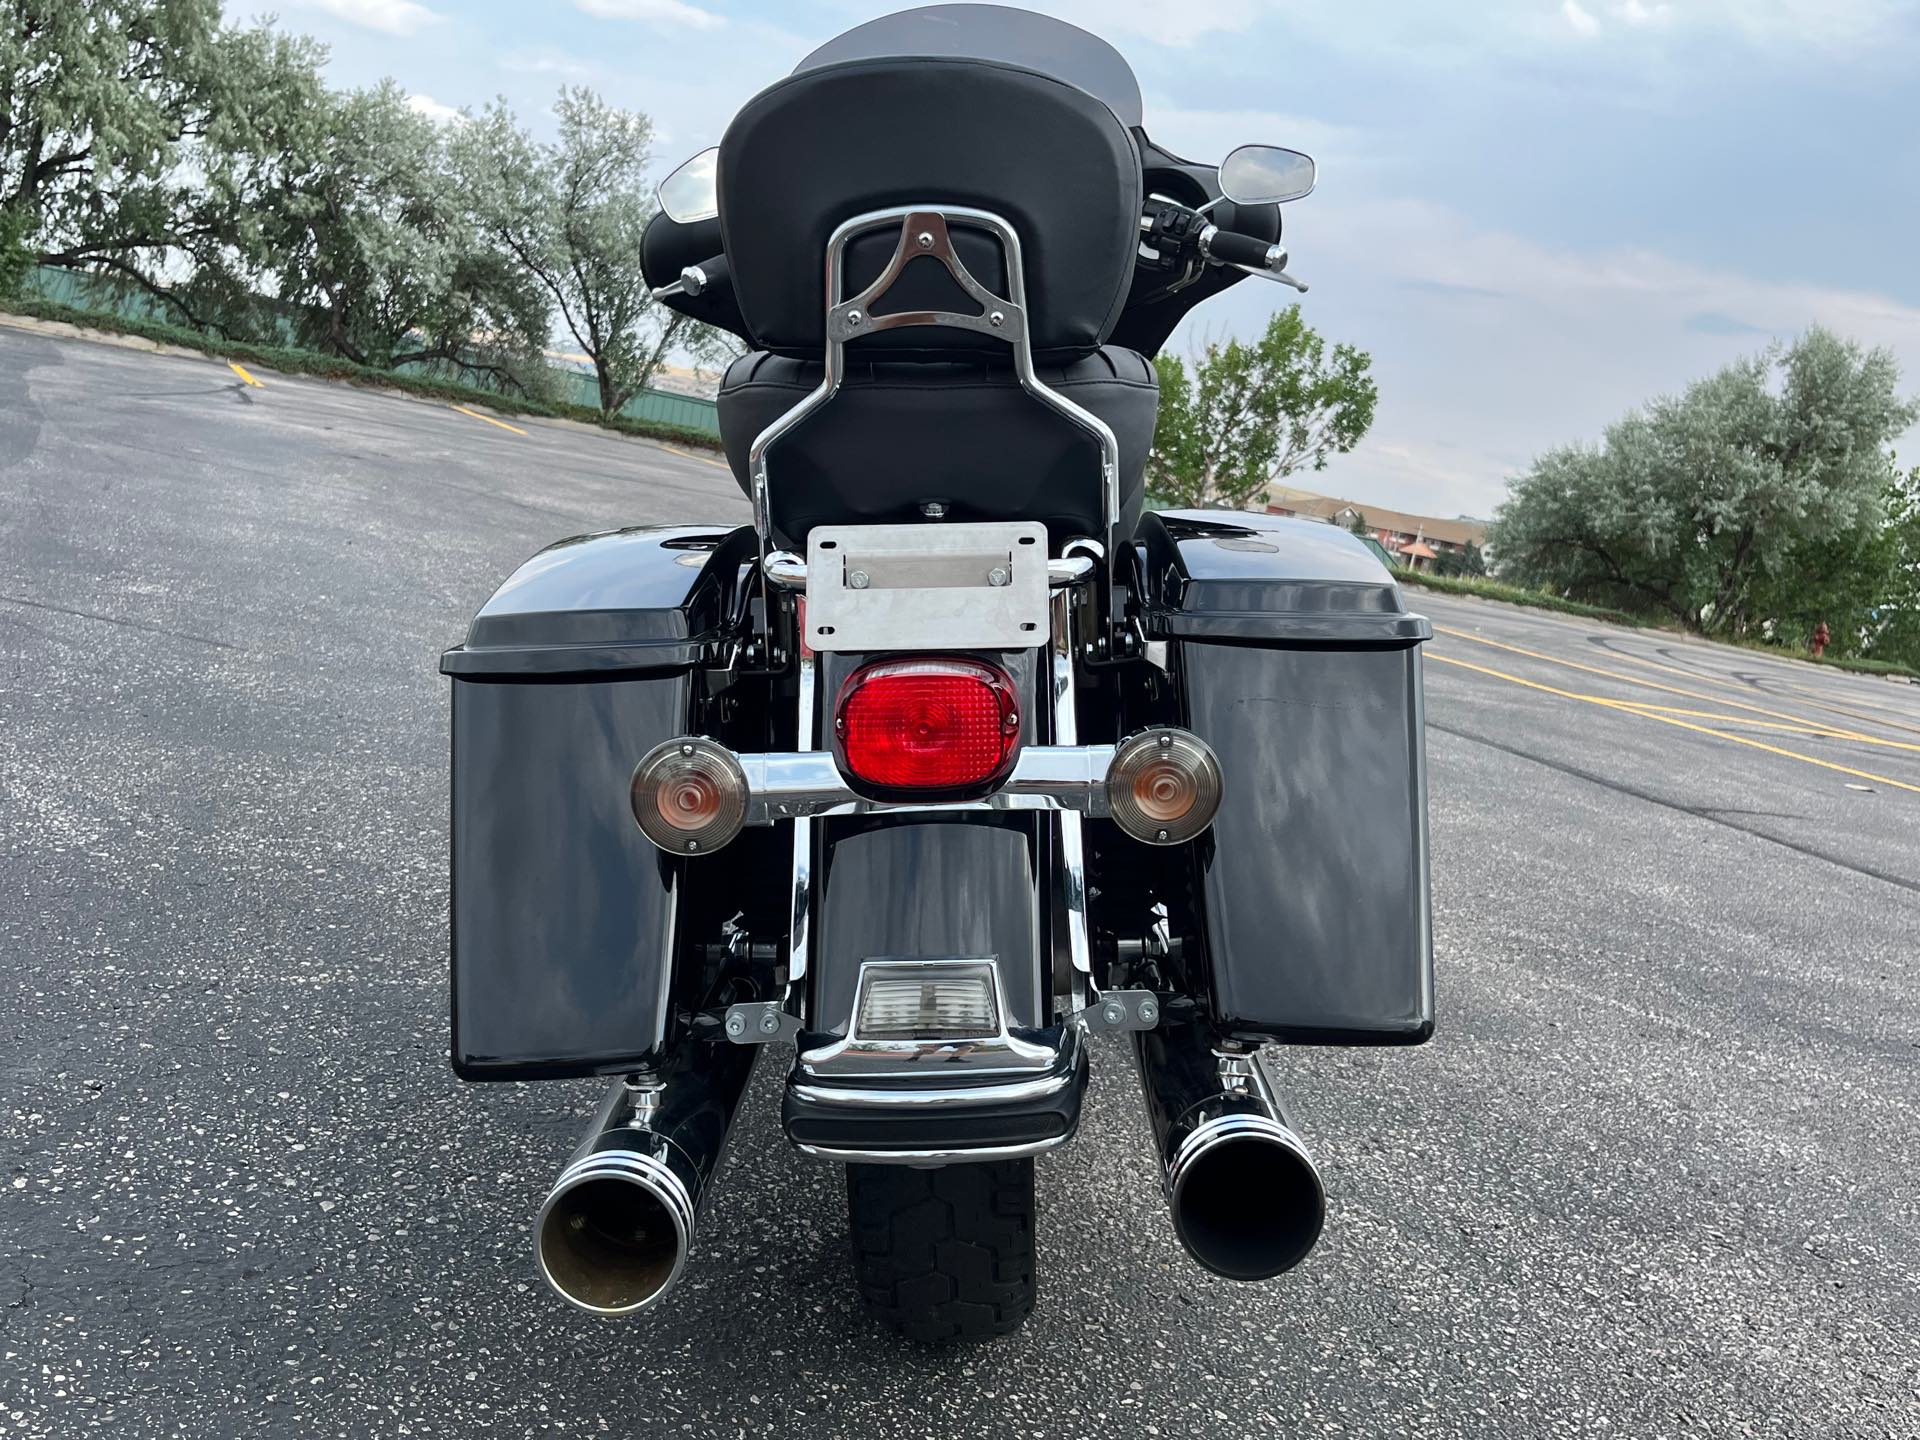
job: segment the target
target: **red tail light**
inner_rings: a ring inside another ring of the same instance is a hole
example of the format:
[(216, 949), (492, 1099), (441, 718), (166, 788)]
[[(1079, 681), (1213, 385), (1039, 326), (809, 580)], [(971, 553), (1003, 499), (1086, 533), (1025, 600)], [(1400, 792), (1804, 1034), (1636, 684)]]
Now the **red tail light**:
[(859, 669), (843, 685), (836, 704), (835, 741), (838, 760), (847, 776), (880, 790), (960, 792), (986, 787), (1006, 775), (1018, 751), (1020, 720), (1018, 703), (1010, 677), (995, 666), (960, 658), (877, 661)]

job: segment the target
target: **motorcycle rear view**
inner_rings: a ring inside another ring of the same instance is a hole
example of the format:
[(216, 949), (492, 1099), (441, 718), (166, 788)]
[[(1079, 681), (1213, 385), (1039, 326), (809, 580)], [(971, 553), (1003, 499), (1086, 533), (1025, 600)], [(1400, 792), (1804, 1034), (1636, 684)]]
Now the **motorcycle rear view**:
[(683, 1272), (756, 1058), (792, 1045), (781, 1122), (799, 1151), (845, 1165), (855, 1281), (878, 1318), (933, 1343), (1010, 1332), (1031, 1312), (1038, 1280), (1033, 1158), (1074, 1138), (1099, 1034), (1131, 1047), (1174, 1229), (1196, 1262), (1231, 1279), (1268, 1280), (1306, 1258), (1324, 1222), (1321, 1181), (1260, 1060), (1261, 1043), (1415, 1044), (1433, 1025), (1419, 645), (1431, 632), (1364, 545), (1329, 525), (1266, 516), (1147, 509), (1142, 484), (1157, 395), (1150, 355), (1190, 306), (1248, 275), (1286, 277), (1277, 205), (1312, 188), (1312, 161), (1272, 147), (1242, 147), (1219, 171), (1171, 157), (1146, 138), (1132, 74), (1105, 43), (1057, 21), (991, 6), (940, 6), (858, 27), (747, 104), (718, 147), (666, 181), (645, 256), (662, 301), (749, 340), (719, 394), (722, 440), (755, 514), (752, 526), (635, 528), (566, 540), (531, 558), (491, 598), (441, 668), (453, 678), (453, 1064), (466, 1080), (609, 1076), (611, 1089), (535, 1221), (537, 1263), (558, 1294), (595, 1314), (630, 1314), (661, 1302)]

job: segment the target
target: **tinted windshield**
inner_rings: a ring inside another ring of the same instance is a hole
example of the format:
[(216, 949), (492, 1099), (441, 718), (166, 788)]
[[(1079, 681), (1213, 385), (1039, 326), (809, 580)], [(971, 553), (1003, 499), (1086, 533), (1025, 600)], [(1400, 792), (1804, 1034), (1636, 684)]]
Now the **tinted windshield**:
[(950, 4), (910, 10), (868, 22), (819, 47), (796, 67), (797, 72), (846, 61), (895, 56), (963, 57), (1005, 62), (1050, 75), (1102, 99), (1129, 128), (1143, 125), (1143, 105), (1138, 83), (1123, 57), (1109, 44), (1084, 30), (1043, 15), (996, 5)]

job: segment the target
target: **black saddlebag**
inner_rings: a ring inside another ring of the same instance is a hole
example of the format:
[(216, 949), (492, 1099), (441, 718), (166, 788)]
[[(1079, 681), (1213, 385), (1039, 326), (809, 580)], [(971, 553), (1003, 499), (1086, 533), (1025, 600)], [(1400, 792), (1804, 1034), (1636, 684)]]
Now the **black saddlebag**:
[(1359, 538), (1330, 524), (1288, 518), (1189, 510), (1148, 516), (1142, 526), (1147, 561), (1150, 638), (1165, 642), (1181, 720), (1216, 748), (1223, 771), (1224, 799), (1211, 831), (1192, 847), (1207, 979), (1215, 1020), (1228, 1035), (1317, 1044), (1414, 1044), (1432, 1034), (1433, 1002), (1420, 644), (1433, 633), (1425, 618), (1407, 612), (1390, 572)]
[(694, 726), (697, 668), (712, 661), (732, 607), (752, 532), (677, 527), (620, 530), (566, 540), (532, 557), (503, 584), (472, 621), (466, 643), (443, 654), (441, 670), (452, 678), (452, 1062), (463, 1079), (527, 1079), (617, 1072), (657, 1060), (665, 1042), (683, 860), (665, 857), (638, 830), (629, 806), (630, 773), (647, 749)]

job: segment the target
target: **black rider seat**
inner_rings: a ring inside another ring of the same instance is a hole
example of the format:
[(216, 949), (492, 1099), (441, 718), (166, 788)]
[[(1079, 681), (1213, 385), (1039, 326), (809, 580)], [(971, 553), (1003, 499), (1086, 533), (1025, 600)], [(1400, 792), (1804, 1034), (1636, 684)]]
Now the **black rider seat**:
[[(952, 520), (1022, 520), (1046, 523), (1054, 540), (1105, 534), (1097, 442), (1089, 431), (1025, 391), (1005, 358), (987, 355), (934, 362), (861, 359), (850, 353), (840, 393), (773, 444), (768, 453), (771, 520), (782, 542), (800, 548), (815, 523), (906, 523), (926, 518), (922, 507), (937, 502)], [(1131, 534), (1140, 514), (1158, 397), (1156, 371), (1136, 352), (1108, 345), (1083, 357), (1036, 365), (1036, 378), (1107, 423), (1118, 441), (1122, 533)], [(721, 383), (718, 418), (725, 450), (736, 479), (750, 495), (748, 453), (756, 436), (820, 384), (822, 364), (757, 351), (734, 362)]]

